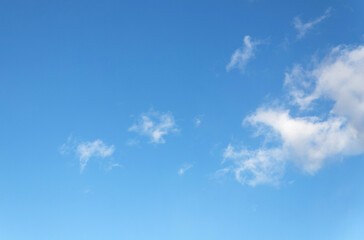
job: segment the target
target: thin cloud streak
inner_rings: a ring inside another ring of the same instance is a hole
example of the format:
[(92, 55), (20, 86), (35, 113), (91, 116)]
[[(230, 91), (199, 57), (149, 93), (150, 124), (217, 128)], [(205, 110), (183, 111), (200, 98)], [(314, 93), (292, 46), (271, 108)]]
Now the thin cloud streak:
[(244, 43), (242, 47), (235, 50), (235, 51), (231, 57), (230, 61), (226, 67), (226, 71), (228, 72), (233, 69), (236, 68), (242, 71), (244, 71), (245, 67), (250, 60), (255, 57), (255, 54), (257, 46), (261, 44), (261, 41), (257, 40), (252, 40), (250, 36), (246, 35), (244, 38)]
[(327, 18), (331, 15), (332, 8), (330, 7), (325, 11), (323, 15), (311, 21), (304, 23), (301, 20), (297, 15), (293, 20), (293, 24), (296, 30), (298, 31), (297, 36), (298, 39), (302, 39), (306, 34), (307, 32), (313, 28), (313, 27)]
[(184, 175), (186, 171), (187, 171), (193, 167), (193, 164), (188, 164), (182, 167), (178, 170), (178, 175), (180, 176)]

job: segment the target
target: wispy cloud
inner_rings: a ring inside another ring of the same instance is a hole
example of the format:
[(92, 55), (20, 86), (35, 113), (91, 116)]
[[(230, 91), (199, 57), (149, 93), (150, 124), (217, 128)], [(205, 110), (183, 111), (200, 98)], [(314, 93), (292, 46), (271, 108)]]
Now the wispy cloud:
[(304, 24), (298, 16), (297, 16), (293, 19), (293, 23), (296, 30), (298, 31), (297, 36), (298, 39), (302, 39), (310, 29), (311, 29), (316, 25), (321, 22), (325, 19), (329, 17), (331, 13), (332, 9), (331, 7), (325, 11), (323, 15), (315, 19), (305, 23)]
[(117, 163), (110, 162), (108, 166), (106, 167), (106, 171), (110, 171), (114, 168), (120, 168), (123, 166), (121, 164)]
[(196, 116), (193, 120), (194, 124), (195, 127), (199, 127), (201, 125), (203, 116), (202, 115), (198, 115), (200, 116)]
[(58, 149), (60, 153), (64, 155), (64, 154), (68, 154), (75, 149), (73, 149), (74, 147), (74, 140), (72, 134), (67, 138), (67, 139), (66, 143), (62, 144), (59, 148), (60, 149)]
[(178, 175), (180, 176), (184, 175), (186, 171), (187, 171), (193, 167), (193, 164), (187, 164), (185, 165), (178, 170)]
[(79, 156), (80, 164), (80, 170), (82, 173), (87, 164), (90, 158), (95, 157), (99, 157), (104, 158), (108, 157), (112, 155), (115, 149), (113, 145), (109, 146), (103, 143), (104, 142), (100, 140), (96, 140), (92, 142), (85, 142), (78, 145), (76, 151)]
[[(231, 144), (225, 149), (224, 156), (224, 161), (233, 160), (234, 162), (234, 166), (229, 168), (224, 168), (222, 172), (225, 173), (232, 172), (235, 174), (236, 180), (243, 184), (247, 184), (253, 186), (264, 183), (275, 184), (275, 185), (279, 183), (279, 180), (283, 174), (285, 163), (283, 160), (283, 152), (279, 149), (260, 149), (252, 151), (248, 151), (244, 148), (236, 149)], [(221, 173), (221, 170), (218, 172)]]
[(126, 145), (129, 146), (134, 146), (139, 145), (139, 141), (136, 139), (129, 139), (126, 141)]
[(261, 41), (257, 40), (252, 40), (250, 36), (248, 35), (244, 37), (244, 43), (242, 47), (237, 49), (233, 54), (231, 57), (230, 61), (226, 67), (226, 70), (229, 71), (233, 69), (233, 68), (237, 68), (241, 70), (242, 71), (244, 70), (246, 65), (250, 59), (254, 58), (255, 56), (256, 47), (261, 44)]
[[(68, 154), (73, 152), (79, 158), (80, 170), (81, 174), (83, 172), (88, 162), (92, 158), (105, 158), (110, 157), (114, 153), (115, 149), (114, 145), (107, 145), (101, 140), (89, 141), (83, 142), (79, 142), (75, 140), (70, 136), (67, 140), (67, 142), (61, 146), (59, 150), (61, 154)], [(111, 163), (109, 164), (114, 165), (110, 169), (120, 164)]]
[[(335, 48), (322, 60), (311, 68), (305, 69), (301, 66), (295, 65), (291, 72), (286, 74), (285, 85), (288, 89), (292, 105), (277, 107), (261, 107), (243, 121), (244, 125), (248, 124), (256, 128), (258, 134), (264, 136), (266, 143), (271, 143), (276, 147), (262, 147), (255, 150), (248, 150), (243, 148), (237, 149), (231, 145), (226, 148), (223, 161), (234, 163), (228, 168), (230, 172), (234, 172), (237, 180), (253, 186), (262, 183), (271, 183), (276, 184), (283, 175), (285, 164), (293, 163), (309, 174), (314, 174), (328, 162), (347, 156), (355, 155), (364, 153), (364, 46), (351, 47), (340, 46)], [(333, 103), (332, 108), (327, 109), (326, 115), (315, 115), (315, 108), (326, 109), (319, 105), (327, 102)], [(303, 110), (293, 115), (291, 110), (296, 104)]]
[(141, 114), (140, 118), (127, 130), (135, 132), (150, 139), (150, 142), (159, 144), (160, 143), (165, 143), (164, 137), (170, 133), (178, 131), (173, 115), (170, 113), (160, 113), (156, 111), (151, 111)]

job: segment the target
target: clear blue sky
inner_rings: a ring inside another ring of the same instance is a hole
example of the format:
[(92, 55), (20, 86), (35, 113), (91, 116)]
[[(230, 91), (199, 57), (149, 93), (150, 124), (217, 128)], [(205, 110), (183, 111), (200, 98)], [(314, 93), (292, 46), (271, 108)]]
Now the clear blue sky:
[(69, 240), (129, 239), (134, 240), (223, 240), (272, 240), (359, 240), (364, 239), (364, 155), (364, 2), (360, 0), (342, 1), (287, 0), (131, 1), (14, 1), (0, 1), (0, 239)]

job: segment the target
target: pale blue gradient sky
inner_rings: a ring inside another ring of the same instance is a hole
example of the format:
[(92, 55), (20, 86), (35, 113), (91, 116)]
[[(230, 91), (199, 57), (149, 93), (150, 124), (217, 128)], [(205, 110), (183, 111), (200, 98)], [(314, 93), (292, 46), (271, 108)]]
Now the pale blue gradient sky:
[[(283, 86), (285, 75), (295, 64), (311, 65), (314, 58), (321, 59), (334, 47), (342, 44), (356, 46), (364, 44), (364, 2), (359, 0), (343, 1), (284, 0), (142, 1), (18, 1), (0, 1), (0, 192), (0, 239), (13, 240), (29, 239), (44, 240), (56, 239), (79, 240), (106, 239), (165, 240), (218, 240), (263, 239), (296, 240), (360, 240), (364, 238), (364, 220), (363, 155), (340, 156), (310, 175), (294, 164), (287, 164), (278, 184), (259, 184), (255, 186), (239, 183), (232, 172), (216, 174), (220, 170), (231, 165), (223, 162), (225, 149), (229, 144), (242, 145), (250, 149), (262, 147), (263, 137), (254, 137), (255, 129), (242, 124), (242, 120), (263, 105), (272, 105), (286, 101), (287, 90)], [(259, 43), (242, 70), (237, 68), (225, 70), (234, 52), (243, 45), (245, 35)], [(330, 16), (313, 26), (301, 39), (292, 21), (298, 17), (305, 23), (322, 16), (327, 8), (331, 8)], [(94, 148), (85, 168), (80, 172), (80, 144), (92, 143), (99, 139), (103, 144)], [(160, 120), (162, 125), (143, 131), (143, 116), (148, 116), (155, 125)], [(330, 102), (314, 108), (315, 117), (330, 111)], [(156, 131), (163, 131), (163, 141), (156, 139)], [(164, 126), (166, 118), (172, 121)], [(130, 128), (135, 124), (141, 128)]]

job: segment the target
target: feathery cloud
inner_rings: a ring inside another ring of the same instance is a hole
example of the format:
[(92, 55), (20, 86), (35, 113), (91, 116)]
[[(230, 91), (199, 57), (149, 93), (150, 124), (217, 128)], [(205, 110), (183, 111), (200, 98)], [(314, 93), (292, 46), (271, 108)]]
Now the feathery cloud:
[[(293, 104), (285, 107), (263, 107), (258, 109), (252, 114), (244, 119), (243, 123), (251, 125), (257, 129), (257, 133), (263, 136), (268, 143), (273, 143), (274, 147), (269, 148), (263, 147), (256, 150), (236, 150), (231, 144), (225, 149), (224, 162), (233, 161), (232, 165), (228, 168), (230, 172), (234, 172), (238, 181), (253, 186), (260, 183), (271, 183), (276, 184), (282, 176), (285, 164), (291, 162), (297, 165), (305, 172), (313, 175), (328, 162), (345, 157), (364, 153), (364, 45), (355, 47), (340, 46), (335, 48), (320, 62), (310, 69), (305, 69), (299, 65), (294, 66), (291, 72), (286, 74), (285, 85), (288, 89)], [(328, 109), (326, 116), (318, 116), (314, 114), (315, 107), (328, 103), (332, 103), (332, 108)], [(290, 110), (296, 104), (302, 111), (294, 116)]]
[(223, 169), (223, 173), (233, 172), (237, 181), (243, 184), (247, 184), (253, 186), (266, 183), (273, 184), (279, 184), (279, 180), (282, 176), (284, 171), (285, 161), (283, 161), (283, 156), (284, 152), (277, 148), (273, 149), (260, 149), (253, 151), (248, 151), (243, 148), (236, 150), (236, 148), (229, 144), (224, 153), (224, 161), (233, 160), (234, 162), (234, 166), (227, 168)]
[(104, 142), (100, 140), (96, 140), (92, 142), (85, 142), (78, 145), (76, 151), (79, 157), (80, 163), (80, 170), (82, 173), (87, 164), (90, 158), (95, 157), (99, 157), (104, 158), (108, 157), (112, 155), (115, 149), (113, 145), (109, 146), (103, 143)]
[(174, 132), (178, 131), (173, 115), (170, 113), (160, 113), (156, 111), (149, 111), (149, 112), (141, 114), (140, 118), (131, 126), (128, 130), (139, 134), (148, 137), (152, 143), (165, 143), (164, 136), (168, 135), (170, 132)]
[[(67, 142), (60, 147), (59, 150), (61, 154), (65, 154), (74, 153), (79, 158), (80, 166), (80, 172), (83, 172), (88, 162), (92, 158), (105, 158), (110, 157), (114, 153), (115, 149), (114, 145), (107, 146), (102, 140), (96, 140), (92, 142), (89, 141), (80, 143), (78, 141), (74, 140), (72, 136), (67, 138)], [(114, 167), (120, 166), (119, 164), (110, 162), (110, 166), (108, 168), (110, 171)]]
[(254, 58), (255, 56), (256, 47), (261, 44), (261, 41), (257, 40), (252, 40), (250, 36), (248, 35), (244, 37), (244, 43), (242, 47), (236, 50), (235, 51), (231, 57), (230, 61), (226, 67), (226, 71), (228, 71), (228, 72), (234, 68), (238, 68), (242, 71), (244, 70), (246, 65), (250, 59)]
[(297, 36), (298, 39), (302, 39), (310, 29), (311, 29), (316, 25), (321, 22), (325, 19), (329, 17), (331, 13), (332, 9), (331, 7), (325, 11), (323, 15), (311, 21), (304, 23), (301, 20), (297, 15), (293, 20), (293, 23), (296, 30), (298, 31)]
[(185, 172), (193, 167), (193, 164), (187, 164), (185, 165), (178, 170), (178, 175), (180, 176), (184, 175)]

